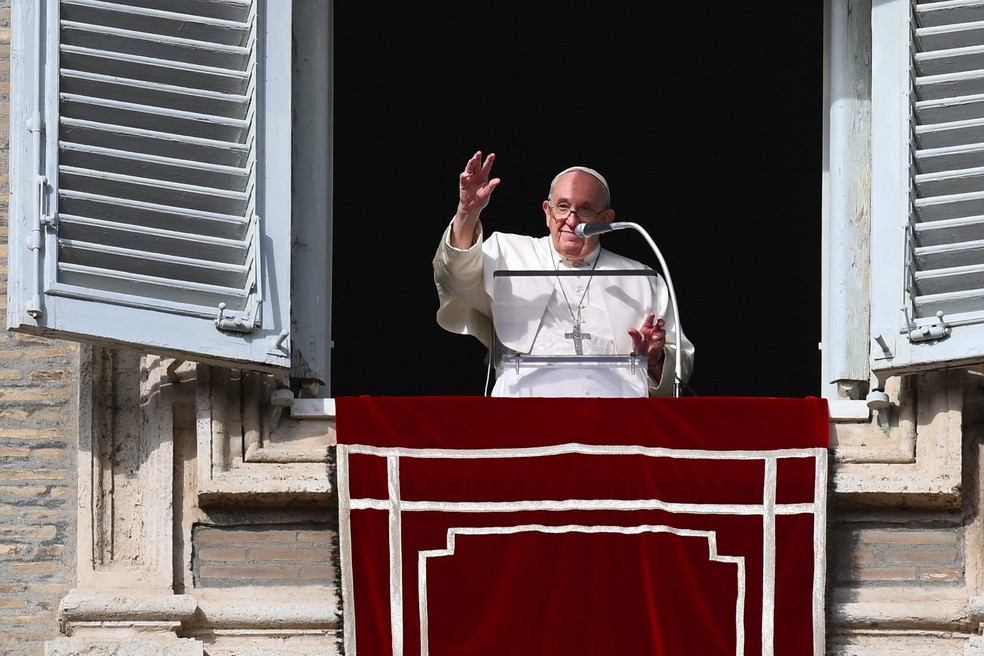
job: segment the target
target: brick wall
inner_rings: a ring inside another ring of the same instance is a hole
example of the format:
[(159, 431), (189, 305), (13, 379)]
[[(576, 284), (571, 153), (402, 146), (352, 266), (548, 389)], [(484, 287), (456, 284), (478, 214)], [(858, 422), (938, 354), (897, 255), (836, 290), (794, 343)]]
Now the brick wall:
[(831, 528), (828, 558), (828, 571), (831, 582), (838, 586), (956, 585), (962, 583), (964, 577), (963, 530), (956, 527), (910, 527), (867, 525), (843, 525)]
[(195, 527), (193, 534), (193, 569), (196, 587), (217, 587), (315, 585), (335, 585), (332, 543), (336, 535), (329, 525), (315, 526), (308, 525), (268, 525), (230, 528), (202, 525)]
[[(0, 332), (0, 654), (7, 656), (42, 656), (44, 641), (58, 637), (57, 612), (60, 599), (74, 586), (75, 572), (77, 416), (75, 399), (79, 355), (76, 345)], [(0, 187), (0, 307), (6, 311), (8, 208), (8, 170), (11, 0), (0, 0)]]

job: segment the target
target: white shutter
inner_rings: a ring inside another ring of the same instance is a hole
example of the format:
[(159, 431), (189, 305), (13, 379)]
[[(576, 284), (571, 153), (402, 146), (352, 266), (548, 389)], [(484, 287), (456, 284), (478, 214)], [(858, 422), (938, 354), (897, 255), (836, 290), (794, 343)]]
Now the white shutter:
[(280, 370), (289, 367), (291, 95), (290, 4), (242, 0), (51, 0), (38, 7), (20, 7), (14, 18), (15, 37), (13, 74), (12, 141), (11, 274), (8, 326), (14, 330), (138, 346), (146, 350), (202, 360), (249, 363), (261, 369)]
[(873, 4), (872, 13), (872, 239), (873, 269), (872, 321), (874, 369), (883, 373), (984, 361), (984, 1), (917, 2), (899, 1)]

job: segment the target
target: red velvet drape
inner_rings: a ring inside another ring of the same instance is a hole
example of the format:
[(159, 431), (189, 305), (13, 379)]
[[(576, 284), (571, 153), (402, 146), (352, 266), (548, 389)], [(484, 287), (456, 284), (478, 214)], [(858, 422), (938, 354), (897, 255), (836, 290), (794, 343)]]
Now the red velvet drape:
[(429, 654), (434, 656), (500, 654), (822, 654), (823, 581), (822, 562), (828, 423), (826, 402), (820, 399), (713, 398), (701, 399), (536, 399), (347, 397), (336, 399), (346, 647), (362, 655)]

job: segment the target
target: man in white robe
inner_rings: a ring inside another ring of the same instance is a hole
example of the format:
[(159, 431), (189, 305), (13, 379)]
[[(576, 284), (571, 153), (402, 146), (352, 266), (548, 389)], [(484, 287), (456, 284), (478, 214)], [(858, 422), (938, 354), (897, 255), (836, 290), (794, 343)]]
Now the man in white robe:
[[(575, 166), (555, 176), (543, 208), (550, 235), (541, 238), (494, 232), (486, 239), (479, 219), (500, 179), (489, 177), (495, 154), (475, 153), (459, 177), (459, 206), (439, 245), (433, 263), (440, 304), (437, 323), (450, 332), (473, 335), (493, 352), (554, 356), (637, 354), (645, 357), (647, 371), (642, 390), (628, 369), (563, 368), (549, 367), (525, 373), (497, 363), (497, 376), (493, 396), (671, 396), (677, 375), (685, 383), (692, 368), (694, 346), (681, 334), (681, 372), (675, 372), (675, 321), (666, 284), (658, 274), (598, 276), (596, 272), (608, 270), (648, 271), (649, 267), (601, 248), (599, 236), (580, 238), (573, 232), (578, 223), (611, 223), (615, 217), (607, 182), (596, 170)], [(592, 275), (544, 275), (495, 281), (495, 271), (543, 271), (596, 273)]]

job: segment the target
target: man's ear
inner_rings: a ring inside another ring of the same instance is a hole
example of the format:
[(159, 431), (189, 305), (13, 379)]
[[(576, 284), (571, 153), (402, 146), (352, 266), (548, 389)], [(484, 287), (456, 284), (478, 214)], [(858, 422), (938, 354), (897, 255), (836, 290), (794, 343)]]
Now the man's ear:
[(601, 215), (603, 223), (612, 223), (615, 219), (615, 211), (610, 208), (603, 211)]
[(547, 226), (549, 227), (551, 218), (549, 204), (549, 200), (544, 200), (542, 205), (545, 216), (545, 221)]

